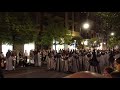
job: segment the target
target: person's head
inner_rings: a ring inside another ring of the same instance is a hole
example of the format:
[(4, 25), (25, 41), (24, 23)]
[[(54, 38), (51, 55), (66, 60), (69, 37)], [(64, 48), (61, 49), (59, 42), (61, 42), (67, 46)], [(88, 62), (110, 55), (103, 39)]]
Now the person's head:
[(120, 57), (116, 59), (115, 62), (115, 67), (117, 71), (120, 71)]
[(114, 70), (114, 69), (110, 67), (106, 67), (104, 70), (104, 74), (109, 74), (113, 72)]

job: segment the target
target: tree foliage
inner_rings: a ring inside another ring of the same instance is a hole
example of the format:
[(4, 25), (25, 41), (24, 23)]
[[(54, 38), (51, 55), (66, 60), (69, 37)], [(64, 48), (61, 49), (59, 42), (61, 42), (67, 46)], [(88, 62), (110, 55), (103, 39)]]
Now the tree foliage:
[(95, 14), (97, 15), (97, 17), (98, 15), (101, 20), (103, 30), (105, 30), (107, 32), (114, 31), (119, 32), (120, 26), (120, 20), (119, 22), (120, 18), (120, 12), (99, 12)]
[(92, 38), (88, 40), (89, 44), (88, 42), (88, 46), (93, 48), (94, 47), (98, 47), (96, 46), (100, 45), (100, 40), (96, 37), (94, 38)]
[[(106, 35), (108, 38), (108, 47), (114, 47), (115, 45), (119, 45), (120, 35), (120, 20), (119, 22), (120, 18), (120, 12), (99, 12), (95, 15), (99, 16), (99, 17), (101, 20), (102, 26), (102, 30), (100, 31), (103, 31), (103, 34), (106, 33)], [(114, 37), (112, 37), (111, 38), (110, 33), (113, 32), (115, 33)]]
[(65, 43), (69, 43), (70, 35), (66, 35), (70, 33), (68, 31), (64, 26), (64, 19), (60, 17), (56, 16), (47, 16), (49, 17), (45, 17), (45, 21), (47, 22), (44, 22), (45, 27), (41, 35), (41, 38), (38, 38), (37, 43), (40, 45), (52, 45), (53, 40), (55, 40), (59, 42), (59, 44), (60, 44), (64, 43), (62, 41), (63, 38), (65, 42)]
[(5, 13), (0, 13), (0, 34), (1, 32), (0, 36), (0, 38), (1, 36), (0, 41), (4, 43), (15, 44), (22, 44), (32, 42), (35, 40), (36, 36), (35, 34), (36, 34), (34, 22), (33, 24), (32, 19), (29, 13), (30, 12), (3, 12)]
[(118, 45), (120, 46), (120, 37), (116, 37), (112, 36), (111, 37), (110, 36), (108, 40), (107, 44), (108, 42), (108, 47), (110, 48), (114, 48), (117, 44)]

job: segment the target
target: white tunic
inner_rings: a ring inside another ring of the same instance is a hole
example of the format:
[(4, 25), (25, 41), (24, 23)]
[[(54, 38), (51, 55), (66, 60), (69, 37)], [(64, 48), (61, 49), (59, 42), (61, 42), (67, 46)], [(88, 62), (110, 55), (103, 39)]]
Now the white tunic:
[(10, 56), (6, 61), (6, 70), (13, 70), (12, 59), (14, 59)]
[(41, 62), (42, 64), (41, 60), (41, 56), (39, 52), (38, 55), (38, 66), (42, 67), (41, 66)]

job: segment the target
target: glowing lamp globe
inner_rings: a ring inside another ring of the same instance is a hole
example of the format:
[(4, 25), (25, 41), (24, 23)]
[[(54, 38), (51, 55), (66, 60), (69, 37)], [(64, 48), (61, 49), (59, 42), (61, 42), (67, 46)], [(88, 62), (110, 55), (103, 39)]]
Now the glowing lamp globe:
[(89, 28), (89, 24), (87, 23), (86, 22), (83, 26), (84, 29), (88, 29)]

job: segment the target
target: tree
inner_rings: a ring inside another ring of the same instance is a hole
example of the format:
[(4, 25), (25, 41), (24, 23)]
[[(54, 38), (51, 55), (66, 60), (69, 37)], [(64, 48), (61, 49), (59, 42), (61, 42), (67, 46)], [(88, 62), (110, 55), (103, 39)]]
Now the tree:
[(44, 46), (48, 47), (52, 45), (53, 37), (51, 36), (52, 35), (47, 32), (43, 32), (39, 38), (37, 40), (37, 44), (45, 47), (44, 48), (46, 47)]
[(56, 49), (56, 41), (57, 41), (61, 42), (61, 38), (65, 38), (66, 39), (65, 37), (67, 33), (67, 31), (64, 26), (63, 24), (51, 22), (46, 28), (46, 29), (48, 33), (52, 38), (53, 39), (55, 40), (55, 51)]
[(72, 39), (71, 32), (68, 31), (66, 32), (67, 34), (63, 36), (64, 40), (64, 44), (69, 44), (67, 45), (71, 44), (72, 40), (70, 39)]
[(81, 43), (83, 40), (83, 38), (79, 36), (74, 36), (71, 41), (72, 43), (76, 40), (77, 49), (78, 47), (80, 49), (82, 45)]
[(120, 30), (119, 32), (120, 26), (120, 20), (119, 22), (120, 16), (120, 12), (99, 12), (95, 14), (100, 18), (102, 29), (101, 27), (101, 31), (104, 31), (102, 32), (107, 34), (111, 32), (111, 31), (115, 31), (116, 32), (116, 36), (119, 36), (120, 34), (119, 35)]
[(99, 44), (100, 46), (100, 40), (99, 39), (95, 37), (96, 38), (93, 38), (89, 39), (89, 42), (88, 46), (94, 48), (98, 46)]
[(108, 43), (108, 47), (110, 48), (114, 48), (116, 45), (120, 45), (119, 44), (120, 39), (119, 41), (118, 38), (114, 37), (110, 37), (107, 43)]
[[(35, 33), (36, 35), (34, 25), (32, 21), (30, 15), (29, 17), (29, 13), (25, 12), (27, 13), (23, 12), (6, 12), (4, 13), (5, 15), (0, 24), (0, 31), (4, 36), (4, 34), (8, 34), (3, 37), (5, 38), (2, 38), (2, 39), (3, 43), (4, 41), (10, 43), (10, 44), (17, 43), (15, 44), (27, 43), (33, 41), (35, 38)], [(2, 35), (0, 36), (2, 37)], [(6, 32), (7, 30), (7, 33)]]
[(32, 22), (32, 18), (29, 13), (30, 12), (3, 12), (5, 13), (0, 13), (0, 34), (1, 32), (0, 37), (1, 37), (0, 41), (3, 43), (5, 43), (12, 44), (14, 48), (14, 45), (24, 44), (26, 43), (33, 42), (36, 38), (35, 24)]
[[(106, 36), (108, 44), (108, 47), (112, 48), (116, 45), (119, 45), (120, 33), (120, 29), (119, 31), (120, 27), (120, 20), (119, 22), (120, 18), (120, 12), (99, 12), (95, 14), (100, 18), (101, 22), (101, 28), (102, 34), (104, 34)], [(115, 32), (115, 36), (113, 37), (110, 36), (111, 31), (112, 32)]]
[(45, 19), (46, 22), (44, 22), (45, 26), (44, 30), (41, 34), (41, 38), (39, 38), (38, 43), (41, 45), (45, 45), (49, 46), (53, 44), (54, 43), (52, 43), (54, 39), (55, 41), (54, 45), (55, 43), (55, 50), (56, 48), (56, 41), (58, 41), (60, 45), (60, 42), (61, 44), (63, 37), (64, 39), (64, 40), (67, 44), (69, 41), (69, 37), (68, 39), (69, 35), (67, 34), (69, 34), (68, 30), (64, 27), (64, 19), (62, 18), (57, 16), (53, 16), (51, 15), (50, 17), (46, 17), (46, 21)]

